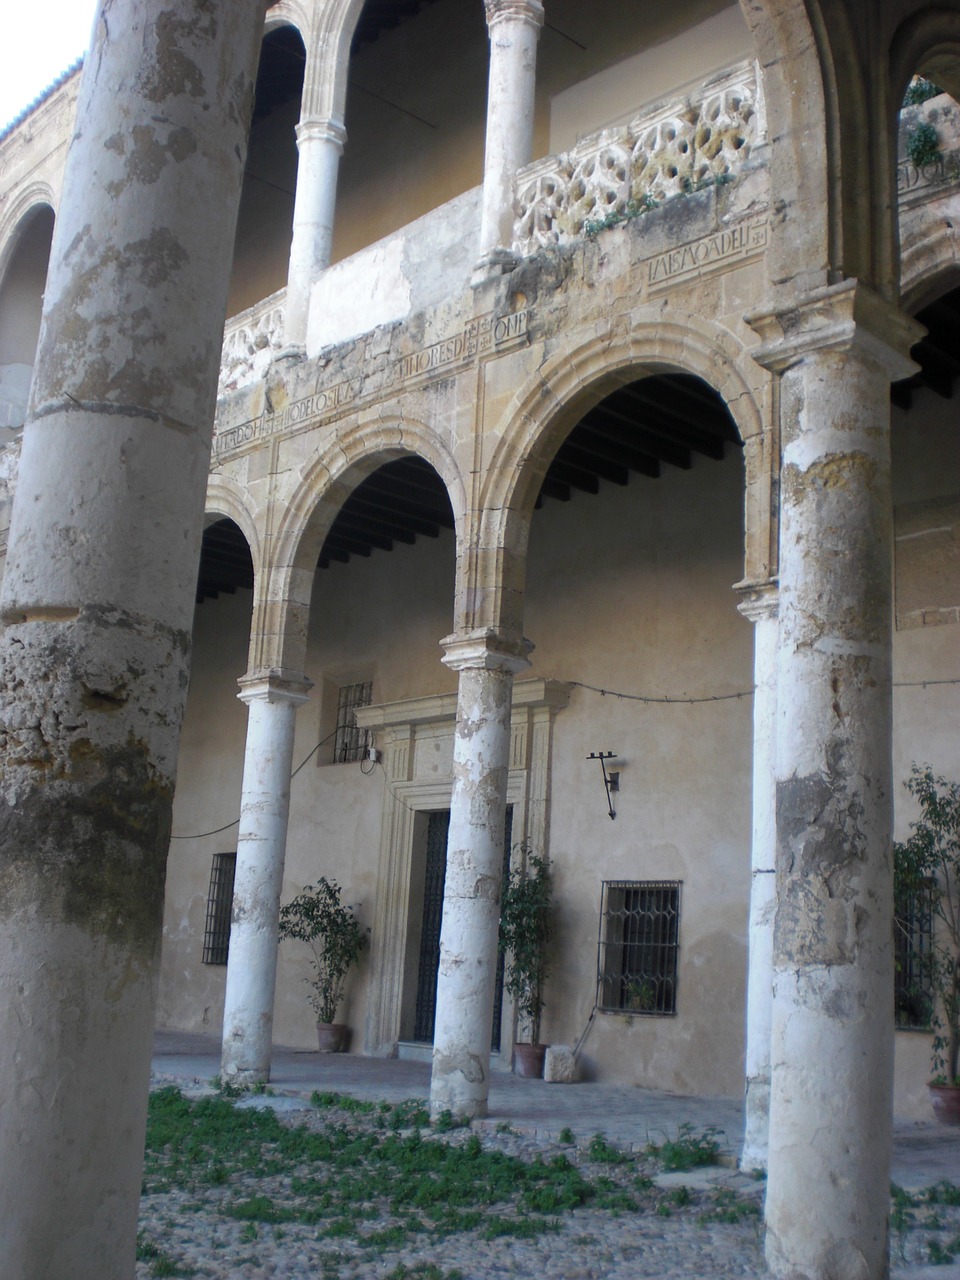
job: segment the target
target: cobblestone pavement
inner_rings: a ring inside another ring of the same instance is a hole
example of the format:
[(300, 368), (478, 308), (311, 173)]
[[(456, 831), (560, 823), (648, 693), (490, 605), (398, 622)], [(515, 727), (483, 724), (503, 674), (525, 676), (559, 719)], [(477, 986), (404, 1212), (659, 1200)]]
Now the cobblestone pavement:
[[(598, 1085), (554, 1086), (502, 1074), (494, 1078), (490, 1117), (464, 1130), (424, 1140), (462, 1143), (475, 1133), (483, 1148), (527, 1161), (568, 1158), (585, 1176), (635, 1190), (637, 1176), (651, 1179), (633, 1210), (599, 1209), (589, 1203), (564, 1211), (534, 1240), (473, 1230), (390, 1242), (391, 1217), (385, 1208), (364, 1238), (337, 1238), (324, 1226), (235, 1220), (223, 1211), (232, 1203), (264, 1194), (282, 1204), (289, 1187), (268, 1185), (257, 1175), (231, 1179), (228, 1186), (146, 1193), (141, 1206), (142, 1257), (137, 1266), (137, 1280), (176, 1274), (256, 1280), (307, 1280), (493, 1280), (500, 1277), (545, 1277), (549, 1280), (665, 1280), (765, 1276), (760, 1218), (764, 1185), (735, 1169), (742, 1110), (728, 1099), (684, 1099), (650, 1091)], [(332, 1119), (307, 1104), (311, 1090), (329, 1090), (392, 1103), (426, 1096), (430, 1071), (422, 1064), (280, 1052), (275, 1060), (270, 1097), (249, 1096), (234, 1105), (271, 1107), (288, 1124), (320, 1128)], [(898, 1280), (943, 1280), (960, 1275), (960, 1205), (932, 1204), (916, 1196), (894, 1203), (890, 1275)], [(960, 1139), (929, 1126), (898, 1126), (894, 1178), (913, 1191), (945, 1180), (960, 1185)], [(166, 1037), (154, 1062), (154, 1086), (173, 1082), (192, 1095), (208, 1093), (217, 1060), (206, 1040)], [(685, 1123), (693, 1134), (716, 1128), (724, 1165), (667, 1174), (642, 1153), (648, 1142), (674, 1136)], [(637, 1159), (610, 1166), (591, 1160), (590, 1141), (603, 1132), (622, 1149), (637, 1152)]]

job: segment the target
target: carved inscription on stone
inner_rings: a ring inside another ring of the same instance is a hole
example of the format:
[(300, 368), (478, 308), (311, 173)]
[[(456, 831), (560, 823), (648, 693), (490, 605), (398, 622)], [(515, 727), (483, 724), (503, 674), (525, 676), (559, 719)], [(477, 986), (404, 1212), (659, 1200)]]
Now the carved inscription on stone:
[(397, 382), (407, 382), (465, 362), (492, 350), (503, 351), (527, 335), (527, 311), (500, 317), (484, 316), (468, 324), (462, 333), (403, 356), (396, 362), (395, 375)]
[[(449, 338), (402, 355), (393, 365), (390, 389), (411, 382), (421, 382), (488, 354), (499, 354), (526, 341), (528, 329), (528, 311), (503, 316), (487, 315), (470, 322), (463, 331)], [(217, 459), (269, 437), (291, 431), (303, 424), (317, 425), (338, 417), (350, 407), (374, 400), (383, 393), (383, 387), (357, 379), (342, 382), (274, 409), (269, 408), (256, 419), (218, 431), (214, 439), (214, 455)]]
[(657, 293), (686, 279), (707, 273), (713, 270), (728, 268), (740, 262), (762, 254), (767, 244), (768, 231), (766, 216), (747, 219), (723, 230), (669, 250), (646, 260), (646, 284), (650, 293)]

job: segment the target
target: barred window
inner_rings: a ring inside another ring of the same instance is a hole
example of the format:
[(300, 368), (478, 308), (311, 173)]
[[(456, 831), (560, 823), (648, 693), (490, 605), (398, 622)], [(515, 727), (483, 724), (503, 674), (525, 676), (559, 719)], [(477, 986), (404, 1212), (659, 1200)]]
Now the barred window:
[(600, 929), (598, 949), (598, 1009), (647, 1015), (670, 1015), (676, 1013), (679, 940), (680, 881), (604, 881), (602, 887)]
[(895, 947), (895, 1018), (897, 1027), (903, 1029), (928, 1029), (931, 1024), (933, 1002), (929, 970), (933, 923), (930, 889), (924, 885), (920, 890), (899, 895), (895, 903), (894, 937)]
[(226, 965), (228, 956), (236, 862), (236, 852), (226, 852), (213, 855), (207, 903), (202, 960), (203, 964)]
[(335, 763), (352, 762), (363, 759), (369, 744), (368, 731), (359, 729), (355, 721), (354, 713), (358, 708), (370, 705), (372, 698), (372, 681), (366, 681), (341, 686), (339, 690), (333, 759)]

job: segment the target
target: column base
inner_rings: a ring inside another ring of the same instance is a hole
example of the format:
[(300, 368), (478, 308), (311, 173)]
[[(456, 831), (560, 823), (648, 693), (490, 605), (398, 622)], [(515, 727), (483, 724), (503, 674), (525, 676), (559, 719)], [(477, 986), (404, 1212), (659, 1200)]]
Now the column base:
[(268, 1083), (270, 1079), (270, 1069), (243, 1068), (232, 1064), (225, 1064), (221, 1066), (220, 1077), (221, 1082), (236, 1088), (251, 1089)]

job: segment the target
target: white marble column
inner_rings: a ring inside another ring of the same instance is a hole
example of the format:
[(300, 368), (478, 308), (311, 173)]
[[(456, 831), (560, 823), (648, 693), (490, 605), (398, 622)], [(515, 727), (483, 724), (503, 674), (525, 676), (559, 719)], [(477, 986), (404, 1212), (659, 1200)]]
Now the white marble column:
[(444, 662), (459, 673), (457, 721), (454, 740), (453, 782), (440, 948), (430, 1105), (432, 1115), (447, 1110), (460, 1117), (485, 1116), (489, 1089), (491, 1027), (495, 985), (513, 682), (514, 674), (528, 666), (526, 641), (509, 642), (489, 632), (444, 640)]
[(887, 1275), (893, 1056), (891, 665), (892, 508), (889, 452), (889, 381), (914, 369), (905, 355), (922, 330), (854, 280), (803, 297), (794, 307), (751, 319), (764, 341), (755, 357), (782, 376), (781, 538), (777, 710), (777, 906), (775, 928), (766, 1250), (771, 1272), (785, 1280), (879, 1280)]
[(264, 6), (261, 0), (114, 0), (101, 6), (85, 62), (55, 231), (0, 605), (0, 1271), (3, 1280), (128, 1280), (133, 1275), (165, 876), (178, 737), (183, 713), (222, 329)]
[(305, 352), (309, 312), (310, 290), (320, 274), (330, 263), (339, 164), (346, 138), (346, 130), (340, 121), (305, 118), (298, 124), (296, 132), (299, 156), (285, 310), (285, 342), (289, 354)]
[(270, 674), (242, 677), (240, 699), (249, 706), (231, 929), (227, 968), (222, 1040), (221, 1077), (231, 1083), (249, 1085), (269, 1080), (278, 941), (279, 911), (287, 834), (296, 709), (306, 701), (309, 681)]
[(776, 901), (776, 838), (775, 787), (777, 620), (777, 588), (773, 582), (742, 589), (740, 612), (754, 624), (754, 680), (751, 887), (750, 895), (745, 1059), (745, 1123), (741, 1167), (748, 1170), (766, 1169), (769, 1116), (773, 955), (773, 932)]
[(511, 247), (513, 231), (513, 182), (517, 171), (532, 160), (536, 78), (536, 50), (545, 14), (540, 0), (485, 0), (490, 42), (490, 55), (479, 260), (476, 274), (479, 279), (511, 269), (516, 261)]

